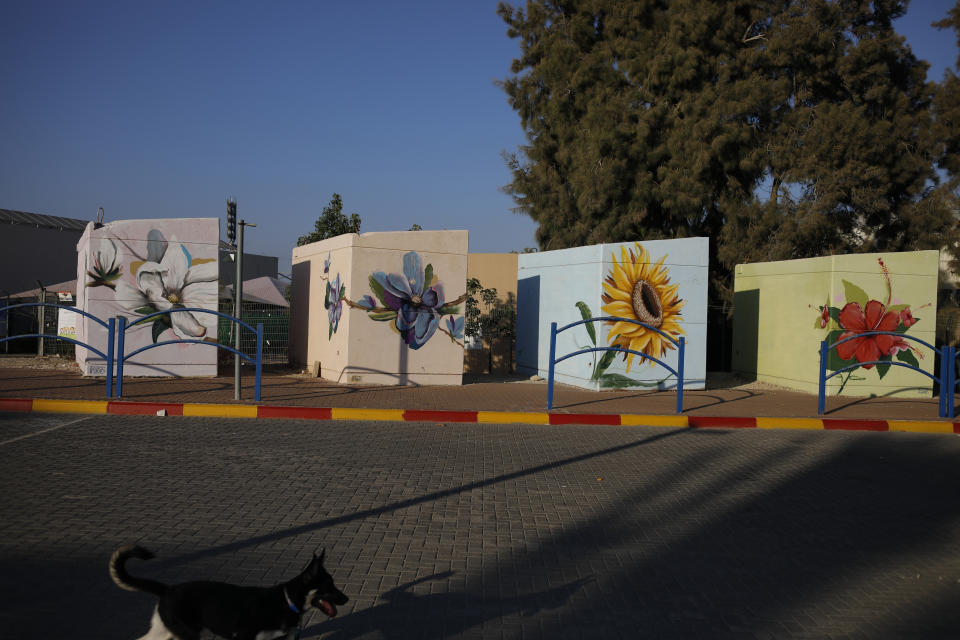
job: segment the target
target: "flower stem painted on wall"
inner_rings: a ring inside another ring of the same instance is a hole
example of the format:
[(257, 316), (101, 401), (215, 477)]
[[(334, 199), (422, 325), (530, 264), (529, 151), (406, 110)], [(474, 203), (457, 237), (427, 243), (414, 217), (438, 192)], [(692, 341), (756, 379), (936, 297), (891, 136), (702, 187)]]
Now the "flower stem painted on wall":
[[(599, 382), (600, 388), (621, 388), (637, 386), (648, 387), (655, 387), (666, 381), (670, 376), (666, 377), (659, 381), (649, 382), (639, 381), (618, 373), (606, 373), (607, 369), (613, 364), (618, 351), (605, 351), (598, 361), (594, 355), (594, 364), (590, 380)], [(592, 311), (584, 301), (577, 301), (576, 306), (580, 311), (582, 319), (587, 320), (592, 318)], [(593, 323), (584, 323), (591, 345), (597, 346), (596, 331)], [(583, 345), (577, 348), (588, 348)]]
[[(836, 302), (843, 302), (842, 307), (830, 305), (829, 295), (825, 304), (818, 307), (819, 311), (814, 327), (827, 332), (826, 340), (829, 345), (845, 338), (855, 338), (829, 350), (827, 368), (835, 371), (857, 363), (881, 362), (876, 367), (877, 375), (882, 379), (890, 369), (892, 358), (918, 368), (918, 358), (924, 355), (898, 335), (875, 335), (855, 337), (862, 333), (874, 331), (887, 331), (900, 334), (906, 333), (919, 319), (914, 317), (910, 305), (894, 300), (890, 274), (881, 257), (877, 259), (886, 284), (886, 302), (872, 299), (862, 288), (846, 280), (841, 280), (845, 295)], [(874, 364), (862, 364), (864, 370), (874, 369)], [(841, 384), (841, 390), (849, 380), (852, 370)]]
[[(415, 252), (410, 251), (403, 256), (403, 274), (376, 272), (370, 275), (368, 281), (373, 295), (365, 295), (356, 302), (343, 298), (343, 302), (350, 307), (364, 310), (372, 320), (393, 323), (393, 327), (402, 337), (405, 343), (412, 349), (418, 349), (428, 342), (437, 331), (447, 334), (453, 342), (463, 347), (463, 319), (460, 306), (466, 299), (466, 294), (450, 302), (446, 302), (443, 287), (433, 269), (432, 264), (423, 265), (421, 257)], [(449, 316), (444, 324), (440, 323), (444, 316)]]

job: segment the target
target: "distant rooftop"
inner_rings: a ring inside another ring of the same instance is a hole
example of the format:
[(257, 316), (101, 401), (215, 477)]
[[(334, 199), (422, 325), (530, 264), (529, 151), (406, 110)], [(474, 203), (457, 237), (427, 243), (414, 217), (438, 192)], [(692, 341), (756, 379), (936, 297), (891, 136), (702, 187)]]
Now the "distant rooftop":
[(5, 224), (25, 225), (37, 227), (65, 230), (83, 231), (86, 227), (89, 221), (34, 213), (17, 211), (4, 209), (0, 209), (0, 225)]

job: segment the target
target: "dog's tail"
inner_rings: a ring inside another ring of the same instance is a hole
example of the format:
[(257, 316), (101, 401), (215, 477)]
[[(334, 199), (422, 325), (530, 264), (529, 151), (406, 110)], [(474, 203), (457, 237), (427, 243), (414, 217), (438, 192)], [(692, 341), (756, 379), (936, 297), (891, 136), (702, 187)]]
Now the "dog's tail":
[(167, 585), (156, 581), (132, 576), (126, 571), (125, 564), (128, 558), (132, 557), (147, 561), (155, 557), (153, 553), (140, 546), (126, 546), (119, 549), (112, 554), (109, 565), (110, 576), (117, 585), (126, 590), (147, 592), (159, 597), (167, 591)]

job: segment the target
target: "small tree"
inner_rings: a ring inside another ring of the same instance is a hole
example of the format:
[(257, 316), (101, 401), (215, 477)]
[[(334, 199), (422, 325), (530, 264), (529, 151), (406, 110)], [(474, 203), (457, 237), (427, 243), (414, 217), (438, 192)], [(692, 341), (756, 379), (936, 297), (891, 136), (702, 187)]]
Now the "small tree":
[(314, 231), (306, 235), (300, 236), (297, 242), (297, 247), (347, 233), (360, 233), (361, 218), (355, 212), (348, 217), (342, 212), (343, 206), (341, 196), (334, 192), (329, 204), (322, 211), (320, 217), (316, 220)]
[(466, 336), (480, 336), (489, 342), (498, 338), (512, 338), (514, 333), (515, 317), (515, 310), (512, 297), (506, 302), (500, 302), (497, 288), (484, 288), (477, 278), (469, 278), (467, 282), (467, 298), (465, 308), (465, 328), (464, 332)]

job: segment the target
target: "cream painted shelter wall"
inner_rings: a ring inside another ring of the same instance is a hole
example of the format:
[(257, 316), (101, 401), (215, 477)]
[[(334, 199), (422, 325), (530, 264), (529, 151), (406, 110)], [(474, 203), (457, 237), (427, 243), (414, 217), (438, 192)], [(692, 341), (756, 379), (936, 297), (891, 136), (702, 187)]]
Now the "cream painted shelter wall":
[(466, 287), (468, 231), (418, 231), (347, 234), (294, 249), (291, 312), (291, 360), (307, 367), (319, 362), (320, 376), (338, 382), (368, 384), (461, 385), (463, 366), (463, 314)]
[[(935, 340), (939, 255), (937, 251), (829, 256), (797, 260), (739, 265), (735, 269), (735, 293), (732, 367), (734, 371), (752, 376), (761, 381), (811, 393), (817, 393), (820, 341), (826, 339), (832, 344), (846, 331), (855, 326), (872, 329), (883, 317), (885, 325), (932, 344)], [(901, 366), (861, 368), (838, 375), (827, 381), (827, 394), (858, 396), (893, 394), (926, 397), (932, 394), (932, 379)], [(934, 354), (930, 349), (912, 340), (901, 340), (891, 357), (895, 361), (915, 361), (926, 372), (934, 374)], [(858, 362), (856, 353), (843, 362), (833, 349), (831, 367), (836, 369)]]
[[(173, 219), (119, 220), (99, 226), (89, 223), (77, 245), (77, 307), (105, 321), (112, 317), (124, 316), (131, 325), (125, 334), (125, 352), (130, 353), (153, 344), (183, 339), (217, 342), (217, 316), (211, 313), (180, 311), (138, 324), (133, 323), (149, 314), (173, 308), (199, 308), (217, 312), (219, 219), (213, 218), (177, 218)], [(180, 343), (149, 348), (124, 363), (124, 374), (135, 376), (217, 376), (217, 347), (194, 343)], [(78, 313), (78, 339), (106, 352), (106, 329)], [(106, 375), (104, 361), (85, 348), (77, 347), (76, 359), (85, 375)]]

